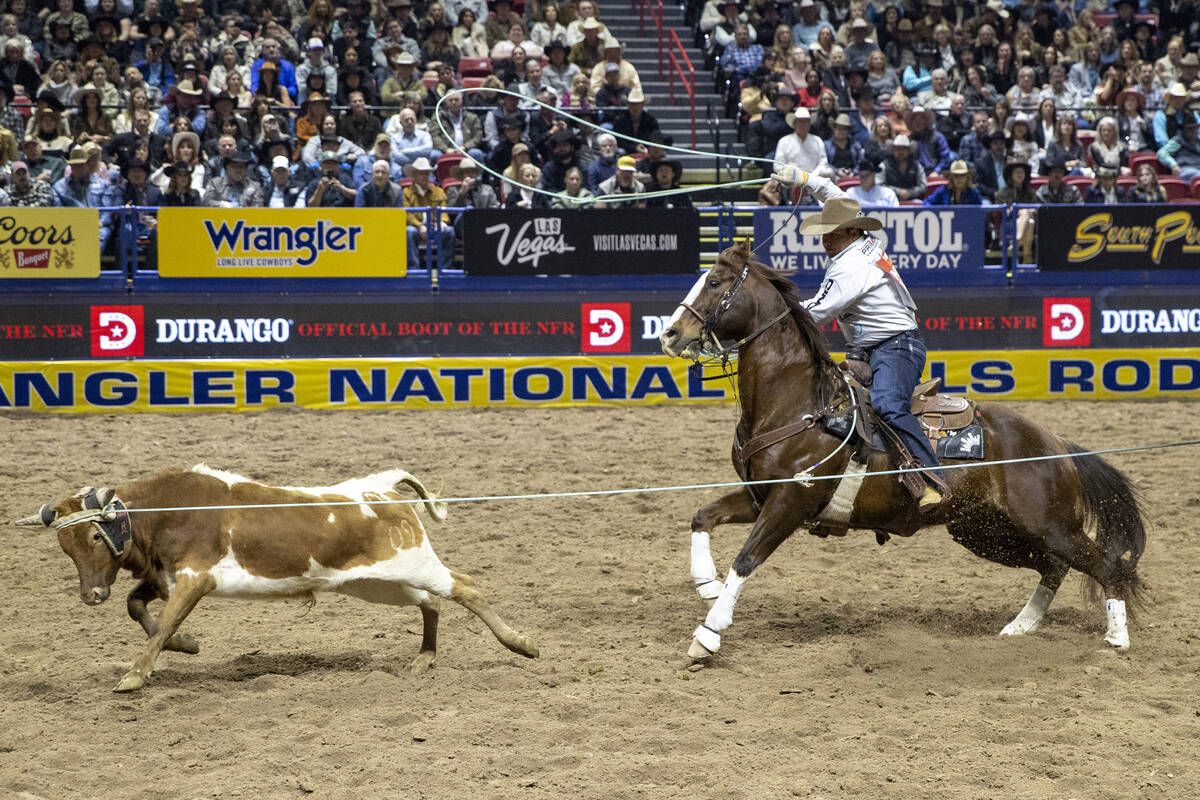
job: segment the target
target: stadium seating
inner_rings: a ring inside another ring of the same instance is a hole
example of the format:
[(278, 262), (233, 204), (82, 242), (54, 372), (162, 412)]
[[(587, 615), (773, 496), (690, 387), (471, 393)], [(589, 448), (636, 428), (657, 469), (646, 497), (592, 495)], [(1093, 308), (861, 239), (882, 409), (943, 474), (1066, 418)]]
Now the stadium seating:
[(471, 57), (463, 56), (460, 60), (459, 65), (460, 73), (464, 79), (468, 77), (478, 77), (482, 78), (492, 74), (492, 67), (490, 59), (486, 57)]
[(461, 86), (465, 89), (472, 89), (481, 87), (485, 80), (485, 76), (466, 76), (461, 79)]
[(1167, 194), (1168, 202), (1173, 202), (1187, 197), (1188, 193), (1188, 183), (1182, 179), (1174, 176), (1159, 176), (1159, 182)]
[(465, 157), (462, 153), (456, 152), (450, 152), (442, 155), (438, 160), (436, 164), (436, 181), (439, 185), (444, 186), (450, 175), (450, 170)]
[(434, 76), (423, 76), (421, 80), (426, 89), (431, 90), (437, 85), (438, 79), (436, 75)]
[(1136, 175), (1138, 169), (1142, 163), (1150, 163), (1160, 175), (1167, 174), (1167, 169), (1160, 164), (1156, 152), (1146, 151), (1138, 151), (1130, 154), (1129, 159), (1129, 166), (1132, 172)]
[(1200, 199), (1200, 177), (1192, 179), (1190, 186), (1189, 198)]
[(851, 177), (847, 178), (843, 178), (837, 182), (838, 187), (846, 192), (849, 188), (860, 185), (860, 179), (856, 177)]
[(947, 179), (941, 177), (929, 176), (926, 181), (927, 187), (924, 197), (928, 198), (934, 194), (938, 188), (947, 184)]
[(1094, 179), (1081, 175), (1073, 175), (1065, 177), (1065, 182), (1071, 185), (1078, 187), (1082, 193), (1094, 183)]

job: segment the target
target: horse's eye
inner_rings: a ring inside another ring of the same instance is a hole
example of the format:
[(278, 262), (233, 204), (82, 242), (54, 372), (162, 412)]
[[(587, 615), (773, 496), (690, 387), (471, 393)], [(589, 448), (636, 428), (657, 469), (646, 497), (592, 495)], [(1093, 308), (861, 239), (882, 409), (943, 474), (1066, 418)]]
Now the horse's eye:
[(709, 283), (709, 287), (715, 289), (720, 287), (720, 281), (714, 279), (710, 279)]
[(102, 538), (100, 533), (98, 532), (97, 532), (93, 534), (93, 540), (97, 542), (99, 542)]

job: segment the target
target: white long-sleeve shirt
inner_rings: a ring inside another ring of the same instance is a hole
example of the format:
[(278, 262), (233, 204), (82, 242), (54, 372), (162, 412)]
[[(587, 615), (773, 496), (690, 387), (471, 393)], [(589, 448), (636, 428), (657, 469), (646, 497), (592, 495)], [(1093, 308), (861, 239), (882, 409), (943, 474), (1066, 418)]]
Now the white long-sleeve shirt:
[[(825, 277), (816, 295), (803, 304), (819, 325), (837, 318), (849, 348), (864, 348), (872, 346), (900, 333), (916, 329), (915, 304), (879, 240), (865, 232), (860, 237), (828, 261)], [(809, 174), (807, 186), (809, 190), (822, 205), (832, 198), (848, 196), (829, 180)]]
[(815, 173), (827, 166), (827, 155), (824, 141), (817, 135), (808, 133), (803, 141), (793, 132), (785, 136), (779, 140), (776, 149), (774, 168), (776, 172), (780, 171), (783, 165), (791, 164), (808, 173)]

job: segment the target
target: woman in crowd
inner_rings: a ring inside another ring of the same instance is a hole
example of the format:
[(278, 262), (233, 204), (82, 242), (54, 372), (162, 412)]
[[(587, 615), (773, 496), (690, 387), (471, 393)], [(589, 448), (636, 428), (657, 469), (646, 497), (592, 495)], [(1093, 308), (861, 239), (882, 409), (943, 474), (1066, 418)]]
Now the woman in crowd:
[(132, 131), (134, 114), (138, 110), (145, 110), (154, 118), (155, 112), (151, 110), (147, 93), (145, 89), (139, 86), (131, 91), (125, 108), (115, 119), (113, 125), (115, 135)]
[(427, 41), (434, 26), (445, 25), (448, 30), (454, 28), (454, 22), (447, 17), (445, 6), (437, 0), (428, 4), (425, 15), (420, 20), (418, 24), (419, 35), (417, 40), (422, 43)]
[(891, 125), (893, 135), (907, 135), (909, 131), (907, 120), (912, 107), (908, 97), (900, 93), (892, 96), (889, 112), (885, 115)]
[(1125, 69), (1125, 76), (1136, 76), (1140, 68), (1141, 60), (1138, 50), (1132, 39), (1126, 39), (1120, 43), (1118, 57), (1116, 63), (1121, 64)]
[(1003, 131), (1007, 131), (1010, 126), (1011, 115), (1011, 105), (1007, 98), (1002, 97), (997, 100), (992, 109), (992, 113), (989, 128), (989, 132)]
[(171, 140), (166, 164), (151, 175), (151, 182), (160, 188), (165, 194), (170, 191), (170, 184), (174, 179), (168, 171), (181, 165), (187, 168), (186, 174), (189, 178), (192, 188), (198, 192), (203, 190), (207, 176), (205, 166), (200, 157), (201, 149), (198, 135), (190, 131), (176, 132)]
[(55, 95), (64, 107), (74, 102), (75, 94), (77, 88), (69, 61), (60, 59), (52, 62), (48, 68), (41, 84), (37, 89), (39, 96), (44, 92), (49, 92)]
[(1165, 189), (1160, 185), (1157, 179), (1157, 172), (1151, 163), (1145, 162), (1139, 165), (1137, 172), (1137, 183), (1130, 193), (1129, 198), (1130, 202), (1164, 204), (1168, 199)]
[(504, 179), (501, 184), (502, 192), (506, 196), (512, 192), (520, 179), (521, 169), (525, 166), (533, 163), (533, 156), (529, 145), (524, 142), (517, 142), (511, 149), (509, 165), (502, 170), (502, 175)]
[[(647, 192), (667, 191), (680, 188), (680, 183), (682, 175), (682, 163), (676, 160), (665, 159), (648, 164), (647, 170), (652, 180), (647, 186)], [(674, 195), (655, 197), (645, 200), (645, 208), (692, 208), (693, 205), (688, 194), (683, 193)]]
[(824, 89), (820, 94), (817, 106), (812, 115), (812, 120), (810, 126), (810, 132), (825, 141), (831, 140), (833, 133), (833, 123), (837, 116), (837, 97), (831, 89)]
[(64, 117), (62, 105), (58, 103), (56, 95), (48, 94), (38, 97), (38, 106), (31, 117), (25, 134), (26, 138), (36, 137), (41, 143), (43, 154), (66, 158), (74, 142)]
[(193, 167), (186, 162), (180, 161), (173, 164), (166, 166), (160, 170), (165, 182), (165, 188), (162, 192), (161, 207), (191, 207), (198, 206), (200, 202), (200, 194), (193, 186)]
[(292, 100), (288, 89), (279, 82), (279, 67), (271, 61), (264, 61), (260, 68), (258, 85), (254, 93), (254, 97), (263, 97), (269, 100), (273, 106), (278, 106), (291, 109), (295, 105)]
[(808, 72), (810, 65), (810, 60), (807, 49), (802, 46), (796, 46), (792, 48), (789, 64), (784, 73), (784, 81), (793, 95), (805, 86)]
[(1134, 152), (1152, 149), (1152, 136), (1149, 124), (1144, 115), (1146, 100), (1145, 95), (1133, 89), (1125, 89), (1117, 97), (1118, 118), (1117, 122), (1120, 139), (1125, 143), (1129, 152)]
[(1014, 56), (1012, 45), (1006, 41), (999, 43), (996, 50), (997, 54), (995, 66), (991, 70), (991, 82), (995, 87), (997, 92), (1003, 95), (1017, 83), (1019, 65)]
[(77, 91), (78, 110), (71, 116), (71, 130), (75, 143), (81, 145), (87, 142), (93, 142), (102, 147), (115, 135), (112, 119), (106, 115), (100, 107), (101, 95), (98, 89), (90, 84), (86, 84)]
[(895, 134), (891, 123), (885, 116), (877, 116), (871, 130), (871, 138), (863, 145), (864, 158), (876, 164), (880, 163), (890, 154), (892, 141)]
[(875, 50), (868, 55), (867, 64), (867, 83), (877, 92), (877, 102), (884, 103), (900, 88), (900, 81), (895, 69), (888, 65), (883, 52), (879, 50)]
[(816, 107), (820, 101), (823, 90), (819, 71), (815, 67), (810, 67), (805, 76), (805, 85), (796, 92), (797, 105), (812, 109)]
[(216, 65), (210, 70), (208, 86), (212, 92), (218, 92), (223, 89), (228, 90), (227, 80), (230, 74), (237, 73), (241, 75), (243, 87), (250, 84), (250, 74), (249, 67), (240, 62), (237, 50), (231, 46), (224, 46), (219, 52)]
[(596, 117), (594, 95), (591, 90), (590, 79), (588, 75), (581, 73), (574, 77), (569, 91), (563, 94), (559, 104), (562, 109), (575, 116), (594, 121)]
[(1051, 68), (1060, 64), (1059, 55), (1057, 49), (1052, 46), (1049, 46), (1044, 49), (1041, 60), (1035, 71), (1035, 83), (1039, 86), (1044, 86), (1050, 83), (1050, 79), (1049, 75)]
[(532, 191), (537, 188), (541, 178), (541, 170), (535, 165), (531, 163), (525, 163), (520, 169), (518, 176), (518, 183), (513, 191), (510, 191), (506, 197), (504, 208), (509, 209), (517, 208), (536, 209), (550, 209), (550, 202), (548, 196), (540, 192)]
[(242, 74), (239, 72), (232, 72), (227, 74), (226, 79), (226, 92), (234, 99), (235, 107), (239, 109), (246, 109), (250, 107), (253, 100), (253, 96), (246, 87)]
[(790, 66), (793, 52), (795, 48), (793, 35), (791, 27), (785, 24), (781, 24), (776, 27), (773, 39), (773, 43), (769, 49), (775, 53), (777, 66), (784, 71)]
[(467, 6), (459, 11), (457, 23), (452, 32), (451, 41), (460, 51), (462, 55), (474, 57), (487, 57), (489, 50), (487, 43), (486, 31), (483, 25), (478, 22), (475, 12)]
[(1097, 169), (1104, 167), (1114, 170), (1123, 175), (1129, 175), (1128, 159), (1129, 153), (1127, 145), (1120, 138), (1116, 121), (1112, 116), (1105, 116), (1097, 124), (1097, 137), (1089, 147), (1090, 160)]
[[(1025, 204), (1036, 204), (1036, 197), (1030, 179), (1030, 168), (1028, 164), (1020, 161), (1011, 161), (1004, 166), (1003, 175), (1006, 185), (996, 193), (995, 202), (1002, 205)], [(1026, 208), (1017, 210), (1016, 229), (1016, 237), (1023, 256), (1023, 263), (1032, 263), (1032, 248), (1035, 225), (1034, 209)]]
[[(1088, 8), (1084, 8), (1076, 14), (1075, 24), (1068, 30), (1067, 35), (1070, 46), (1070, 57), (1073, 61), (1078, 62), (1084, 60), (1086, 48), (1090, 45), (1094, 45), (1098, 39), (1098, 31), (1094, 22), (1093, 12)], [(1098, 64), (1098, 47), (1096, 53), (1096, 61)]]
[(1070, 175), (1083, 175), (1091, 177), (1092, 172), (1085, 162), (1082, 144), (1078, 138), (1075, 117), (1068, 113), (1059, 118), (1057, 126), (1057, 134), (1054, 140), (1047, 144), (1045, 151), (1046, 161), (1051, 163), (1064, 162)]
[(584, 180), (582, 172), (578, 167), (572, 167), (565, 173), (565, 189), (551, 200), (551, 208), (571, 209), (583, 207), (590, 204), (584, 201), (594, 197), (593, 193), (584, 186)]
[(924, 199), (924, 205), (933, 206), (981, 205), (983, 201), (980, 192), (973, 185), (971, 171), (965, 161), (955, 160), (947, 172), (947, 183), (937, 188), (932, 195)]
[(565, 41), (567, 32), (565, 27), (558, 20), (558, 6), (553, 3), (546, 3), (542, 10), (541, 19), (533, 25), (530, 35), (530, 41), (545, 50), (552, 41)]
[(1048, 144), (1054, 141), (1058, 128), (1058, 118), (1057, 107), (1052, 97), (1046, 97), (1041, 100), (1038, 107), (1037, 118), (1033, 127), (1033, 137), (1043, 155)]
[(99, 61), (95, 61), (87, 71), (92, 85), (99, 92), (101, 111), (110, 118), (115, 118), (122, 103), (119, 88), (110, 81), (106, 67)]
[(336, 13), (331, 0), (313, 0), (303, 21), (296, 32), (296, 37), (299, 42), (307, 42), (314, 37), (323, 38), (332, 30), (336, 22)]
[(832, 51), (837, 44), (833, 28), (826, 23), (820, 28), (816, 41), (809, 48), (813, 66), (820, 70), (824, 70), (830, 66)]
[(429, 35), (421, 49), (421, 63), (427, 66), (435, 62), (451, 65), (456, 73), (461, 57), (459, 49), (452, 44), (450, 39), (451, 31), (450, 26), (444, 23), (437, 23), (430, 28)]
[(1039, 151), (1037, 145), (1032, 136), (1030, 122), (1026, 114), (1019, 112), (1012, 117), (1010, 129), (1010, 157), (1021, 162), (1031, 163), (1037, 160)]

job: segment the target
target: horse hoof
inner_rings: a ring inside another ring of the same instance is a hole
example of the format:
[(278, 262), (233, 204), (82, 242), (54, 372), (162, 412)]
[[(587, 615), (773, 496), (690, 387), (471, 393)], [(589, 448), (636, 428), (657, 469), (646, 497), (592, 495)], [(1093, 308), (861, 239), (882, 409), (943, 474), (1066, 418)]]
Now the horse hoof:
[(1011, 637), (1020, 636), (1035, 632), (1038, 627), (1038, 623), (1021, 623), (1014, 621), (1006, 625), (999, 635), (1002, 637)]
[(1128, 650), (1130, 646), (1130, 640), (1127, 633), (1121, 634), (1110, 634), (1106, 636), (1104, 640), (1106, 644), (1119, 651), (1123, 652)]
[(116, 693), (125, 693), (139, 690), (145, 686), (145, 679), (140, 675), (131, 671), (125, 675), (113, 690)]
[(715, 653), (707, 648), (694, 638), (686, 654), (692, 659), (693, 663), (706, 661), (712, 658)]
[(189, 634), (176, 634), (167, 641), (164, 646), (165, 650), (190, 654), (198, 654), (200, 649), (199, 645), (193, 636)]
[(436, 655), (434, 651), (425, 651), (418, 654), (408, 666), (407, 671), (412, 675), (422, 674), (433, 667)]

